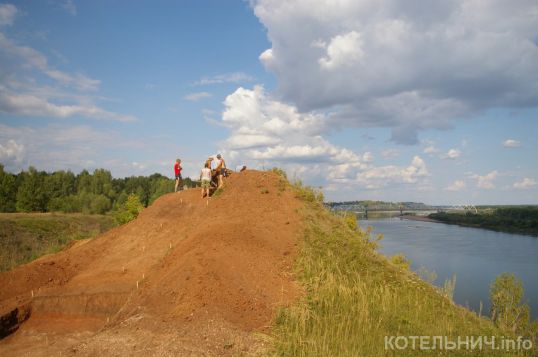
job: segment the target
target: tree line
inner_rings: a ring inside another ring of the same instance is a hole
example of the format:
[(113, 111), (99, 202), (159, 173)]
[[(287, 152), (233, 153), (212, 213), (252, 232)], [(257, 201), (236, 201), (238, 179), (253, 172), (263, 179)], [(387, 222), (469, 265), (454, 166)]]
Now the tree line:
[[(70, 171), (57, 171), (50, 173), (38, 170), (31, 165), (27, 171), (14, 174), (5, 171), (4, 166), (0, 163), (0, 212), (49, 212), (58, 211), (67, 213), (78, 212), (94, 214), (102, 214), (116, 210), (124, 205), (128, 200), (129, 196), (135, 195), (142, 204), (146, 207), (159, 197), (174, 190), (174, 180), (157, 173), (147, 176), (134, 176), (123, 178), (113, 178), (109, 170), (101, 169), (95, 169), (92, 174), (85, 169), (77, 175)], [(183, 182), (188, 186), (192, 186), (192, 181), (187, 177)]]
[(430, 218), (447, 223), (481, 228), (512, 233), (526, 234), (531, 235), (538, 236), (538, 206), (521, 206), (519, 207), (499, 207), (487, 212), (471, 213), (473, 212), (457, 213), (452, 213), (442, 212), (430, 214)]

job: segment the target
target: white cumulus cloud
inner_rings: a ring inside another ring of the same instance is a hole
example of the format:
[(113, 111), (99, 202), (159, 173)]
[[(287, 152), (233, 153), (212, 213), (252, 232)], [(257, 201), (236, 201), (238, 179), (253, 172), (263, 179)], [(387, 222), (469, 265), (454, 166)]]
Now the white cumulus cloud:
[(432, 145), (428, 146), (423, 150), (424, 153), (429, 155), (432, 156), (440, 152), (439, 151), (439, 150)]
[(466, 186), (466, 185), (465, 181), (461, 180), (457, 180), (448, 186), (444, 188), (444, 190), (451, 191), (459, 191), (465, 188)]
[(357, 181), (361, 184), (368, 188), (379, 188), (392, 183), (400, 183), (413, 184), (418, 182), (420, 178), (423, 178), (429, 175), (425, 162), (418, 156), (415, 155), (410, 165), (406, 167), (401, 167), (392, 165), (377, 167), (372, 167), (357, 174)]
[(538, 186), (538, 185), (537, 181), (533, 178), (524, 177), (521, 181), (519, 181), (514, 183), (513, 186), (514, 188), (521, 189), (528, 189), (533, 188)]
[[(275, 166), (282, 167), (295, 174), (306, 175), (308, 179), (316, 178), (327, 184), (328, 188), (333, 184), (363, 187), (368, 189), (385, 186), (391, 183), (406, 184), (418, 184), (429, 175), (425, 161), (416, 155), (408, 166), (375, 166), (374, 155), (368, 151), (360, 153), (333, 144), (322, 136), (328, 119), (325, 114), (313, 112), (302, 113), (294, 106), (278, 101), (265, 92), (264, 87), (256, 86), (252, 89), (239, 88), (225, 99), (221, 124), (230, 130), (230, 136), (220, 144), (222, 150), (231, 165), (246, 165), (250, 167), (268, 167)], [(394, 150), (387, 155), (395, 155)]]
[(318, 135), (323, 131), (324, 117), (320, 114), (302, 114), (294, 107), (273, 99), (266, 94), (264, 88), (260, 86), (256, 86), (251, 90), (240, 87), (225, 99), (225, 109), (222, 115), (222, 124), (229, 128), (232, 135), (223, 143), (224, 149), (240, 154), (246, 160), (267, 161), (292, 160), (307, 161), (311, 160), (328, 161), (359, 160), (358, 156), (345, 149), (337, 148)]
[(493, 181), (495, 179), (499, 176), (499, 172), (496, 170), (494, 170), (485, 175), (481, 175), (475, 174), (470, 177), (476, 180), (476, 185), (478, 188), (485, 189), (491, 189), (495, 188)]
[(260, 60), (278, 79), (277, 95), (285, 102), (294, 104), (301, 113), (316, 110), (330, 110), (329, 120), (337, 127), (392, 127), (392, 141), (407, 144), (417, 143), (417, 130), (434, 128), (441, 129), (450, 128), (458, 118), (470, 117), (493, 107), (522, 108), (538, 106), (538, 25), (538, 2), (525, 0), (501, 1), (458, 0), (449, 1), (436, 0), (425, 3), (415, 1), (379, 0), (330, 1), (326, 0), (251, 0), (254, 12), (266, 28), (271, 47), (260, 54)]
[(449, 149), (447, 153), (442, 157), (445, 158), (454, 160), (460, 157), (462, 153), (461, 152), (460, 150), (456, 149)]
[(362, 47), (361, 35), (355, 31), (351, 31), (351, 32), (333, 37), (330, 41), (326, 48), (326, 57), (319, 58), (319, 63), (322, 68), (330, 70), (337, 68), (337, 67), (351, 65), (359, 60), (363, 57), (364, 53), (361, 47)]
[(17, 143), (14, 139), (10, 139), (6, 141), (8, 142), (2, 143), (0, 141), (0, 161), (9, 165), (12, 163), (18, 164), (22, 162), (24, 158), (25, 152), (25, 148), (23, 144)]

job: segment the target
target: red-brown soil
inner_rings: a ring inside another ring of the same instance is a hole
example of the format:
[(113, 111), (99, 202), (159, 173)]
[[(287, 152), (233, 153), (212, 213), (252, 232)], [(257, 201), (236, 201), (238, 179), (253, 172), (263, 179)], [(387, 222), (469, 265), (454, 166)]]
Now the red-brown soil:
[(301, 293), (290, 272), (302, 228), (297, 211), (301, 204), (277, 175), (269, 172), (246, 171), (231, 176), (226, 183), (225, 188), (217, 197), (202, 199), (198, 188), (163, 196), (141, 213), (137, 219), (91, 240), (81, 241), (60, 253), (47, 256), (0, 275), (0, 315), (5, 316), (19, 307), (17, 319), (24, 320), (28, 313), (30, 317), (20, 325), (17, 331), (0, 341), (0, 355), (168, 355), (209, 356), (263, 353), (270, 337), (265, 334), (278, 306), (288, 304)]

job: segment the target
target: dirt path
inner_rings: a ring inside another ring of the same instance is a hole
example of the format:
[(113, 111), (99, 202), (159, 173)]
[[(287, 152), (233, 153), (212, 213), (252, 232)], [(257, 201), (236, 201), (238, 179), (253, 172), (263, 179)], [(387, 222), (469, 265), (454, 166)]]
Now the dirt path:
[(217, 197), (202, 200), (198, 189), (165, 195), (141, 213), (138, 219), (91, 240), (80, 242), (63, 252), (43, 258), (0, 275), (0, 312), (4, 315), (18, 306), (31, 306), (31, 316), (15, 333), (0, 341), (0, 354), (59, 355), (231, 355), (242, 352), (253, 353), (264, 349), (267, 341), (263, 334), (271, 322), (276, 307), (293, 301), (300, 293), (291, 275), (291, 269), (302, 227), (296, 211), (300, 203), (274, 173), (247, 171), (230, 177), (223, 192)]

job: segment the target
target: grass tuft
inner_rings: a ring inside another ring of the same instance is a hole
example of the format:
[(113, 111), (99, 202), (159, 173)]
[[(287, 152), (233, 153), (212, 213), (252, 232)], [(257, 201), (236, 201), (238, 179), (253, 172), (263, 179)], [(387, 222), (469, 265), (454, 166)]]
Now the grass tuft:
[(223, 193), (224, 189), (222, 188), (217, 188), (211, 195), (212, 198), (215, 198), (219, 196)]

